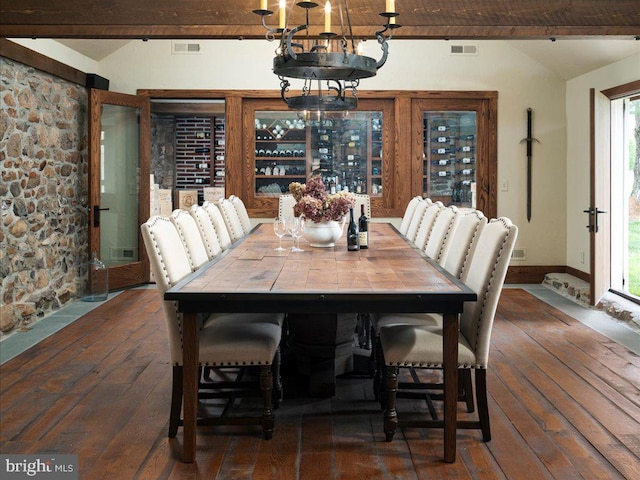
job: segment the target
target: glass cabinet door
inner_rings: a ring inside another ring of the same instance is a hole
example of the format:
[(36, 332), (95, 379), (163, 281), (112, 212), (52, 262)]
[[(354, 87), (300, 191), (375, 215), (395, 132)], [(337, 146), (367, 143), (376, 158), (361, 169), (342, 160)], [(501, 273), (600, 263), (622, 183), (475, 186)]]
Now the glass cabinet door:
[(316, 112), (310, 113), (286, 111), (256, 110), (254, 115), (255, 137), (255, 195), (259, 197), (279, 195), (287, 192), (290, 182), (304, 183), (311, 175), (320, 175), (330, 191), (344, 190), (376, 196), (382, 196), (383, 145), (382, 140), (383, 111), (328, 112)]
[(297, 112), (279, 111), (255, 111), (255, 194), (260, 195), (279, 195), (288, 191), (288, 185), (292, 182), (299, 182), (304, 183), (307, 175), (307, 160), (308, 156), (307, 143), (309, 130), (304, 119), (300, 119)]
[(367, 111), (358, 111), (354, 112), (322, 112), (309, 119), (311, 135), (311, 156), (310, 175), (321, 175), (325, 184), (333, 192), (340, 190), (377, 196), (382, 194), (382, 143), (381, 136), (383, 112)]
[(475, 111), (431, 111), (423, 113), (423, 186), (423, 195), (435, 201), (441, 201), (446, 205), (455, 205), (465, 207), (475, 207), (474, 197), (476, 178), (477, 126)]

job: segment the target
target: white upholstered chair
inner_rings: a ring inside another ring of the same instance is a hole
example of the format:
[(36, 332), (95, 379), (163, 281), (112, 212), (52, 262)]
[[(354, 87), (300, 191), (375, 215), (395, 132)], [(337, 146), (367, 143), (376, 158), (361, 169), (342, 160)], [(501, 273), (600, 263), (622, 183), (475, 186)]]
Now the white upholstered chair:
[(209, 216), (214, 227), (222, 250), (226, 250), (230, 246), (232, 242), (225, 222), (222, 213), (215, 203), (205, 201), (202, 206)]
[(481, 231), (487, 222), (487, 219), (481, 211), (477, 210), (470, 210), (459, 215), (459, 220), (453, 233), (447, 240), (449, 244), (444, 260), (441, 264), (445, 269), (455, 277), (460, 278), (464, 271), (465, 265), (468, 265)]
[(427, 206), (424, 212), (416, 233), (413, 239), (413, 243), (416, 248), (423, 250), (429, 239), (434, 225), (441, 212), (445, 210), (444, 204), (438, 201)]
[(171, 222), (175, 225), (188, 256), (192, 271), (196, 270), (209, 260), (207, 250), (196, 221), (192, 215), (185, 210), (177, 209), (171, 213), (170, 218)]
[[(281, 337), (282, 314), (231, 314), (211, 314), (199, 336), (199, 362), (200, 366), (223, 367), (235, 367), (239, 365), (256, 366), (260, 369), (260, 389), (263, 400), (262, 415), (251, 417), (228, 416), (198, 419), (198, 425), (218, 424), (222, 425), (251, 424), (261, 425), (265, 438), (271, 438), (274, 428), (273, 399), (274, 373), (276, 377), (275, 388), (280, 391), (278, 371), (279, 365), (279, 345)], [(169, 218), (154, 216), (141, 226), (142, 235), (162, 302), (168, 333), (170, 360), (173, 367), (172, 395), (169, 428), (169, 437), (174, 438), (181, 423), (180, 418), (183, 394), (182, 385), (182, 315), (177, 311), (175, 302), (164, 301), (164, 293), (183, 278), (191, 273), (191, 264), (175, 224)], [(213, 397), (230, 397), (234, 393), (226, 390), (222, 393), (208, 393)], [(217, 383), (206, 382), (207, 390), (215, 390)], [(246, 389), (246, 383), (237, 382), (238, 387)], [(223, 386), (228, 389), (228, 382), (223, 382)], [(277, 399), (282, 393), (276, 392)], [(204, 390), (202, 383), (200, 391)]]
[(222, 248), (214, 226), (206, 210), (202, 206), (194, 205), (190, 208), (189, 212), (196, 222), (202, 238), (204, 242), (208, 256), (210, 260), (214, 258), (221, 253)]
[(408, 240), (413, 243), (415, 239), (422, 221), (422, 219), (428, 207), (431, 206), (431, 203), (422, 201), (417, 204), (411, 219), (405, 235)]
[(242, 223), (237, 213), (235, 206), (227, 199), (221, 199), (216, 203), (221, 213), (230, 236), (232, 242), (235, 242), (245, 234), (242, 225)]
[(234, 195), (231, 195), (228, 200), (232, 203), (236, 210), (236, 212), (241, 223), (244, 234), (247, 234), (251, 231), (252, 227), (250, 219), (244, 203), (240, 198)]
[(292, 194), (283, 194), (279, 196), (278, 215), (279, 218), (283, 218), (290, 217), (294, 216), (293, 208), (296, 203), (295, 199)]
[(354, 215), (356, 219), (360, 217), (361, 211), (361, 205), (364, 205), (364, 211), (366, 216), (370, 221), (371, 217), (371, 205), (370, 196), (366, 194), (354, 194), (356, 200), (354, 208)]
[[(459, 219), (451, 236), (450, 245), (443, 266), (447, 271), (457, 278), (461, 277), (465, 267), (469, 265), (471, 257), (480, 234), (487, 220), (483, 213), (477, 210), (473, 210), (462, 214), (458, 211)], [(417, 325), (424, 325), (441, 327), (442, 323), (441, 315), (418, 316), (420, 315), (397, 313), (399, 314), (387, 314), (373, 315), (372, 319), (376, 337), (379, 333), (381, 328), (392, 325), (406, 324)]]
[(447, 237), (452, 236), (457, 225), (458, 215), (458, 209), (454, 206), (450, 206), (441, 209), (434, 223), (424, 248), (425, 254), (430, 258), (441, 264), (441, 258)]
[[(475, 396), (478, 409), (478, 421), (458, 422), (458, 428), (473, 428), (481, 430), (484, 442), (491, 439), (487, 397), (486, 372), (488, 363), (491, 333), (498, 302), (517, 235), (517, 227), (505, 218), (491, 220), (482, 230), (471, 261), (461, 280), (478, 295), (477, 301), (465, 303), (464, 310), (460, 317), (460, 325), (458, 339), (458, 369), (473, 369), (475, 373)], [(384, 372), (384, 391), (380, 393), (385, 396), (384, 430), (387, 441), (391, 440), (397, 428), (396, 396), (398, 388), (397, 372), (399, 367), (435, 369), (442, 368), (443, 358), (442, 328), (400, 324), (393, 326), (388, 326), (380, 330), (380, 342), (383, 354)], [(404, 426), (425, 426), (426, 422), (418, 423), (403, 421)], [(442, 426), (438, 423), (432, 426)], [(403, 388), (409, 387), (404, 383)]]
[(408, 231), (409, 227), (418, 204), (424, 200), (422, 196), (414, 196), (409, 202), (405, 210), (401, 223), (399, 230), (401, 234), (406, 235)]

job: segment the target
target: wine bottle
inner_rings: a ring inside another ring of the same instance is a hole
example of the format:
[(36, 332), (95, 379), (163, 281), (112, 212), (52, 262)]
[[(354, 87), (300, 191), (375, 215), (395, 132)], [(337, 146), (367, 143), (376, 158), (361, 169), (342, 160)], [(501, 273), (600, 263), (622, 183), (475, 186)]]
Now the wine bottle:
[(349, 251), (356, 251), (360, 249), (359, 240), (359, 235), (358, 228), (354, 220), (354, 215), (353, 208), (350, 208), (350, 221), (348, 226), (347, 235), (347, 246)]
[(368, 249), (368, 219), (365, 214), (365, 205), (361, 203), (361, 215), (359, 219), (359, 244), (361, 249)]

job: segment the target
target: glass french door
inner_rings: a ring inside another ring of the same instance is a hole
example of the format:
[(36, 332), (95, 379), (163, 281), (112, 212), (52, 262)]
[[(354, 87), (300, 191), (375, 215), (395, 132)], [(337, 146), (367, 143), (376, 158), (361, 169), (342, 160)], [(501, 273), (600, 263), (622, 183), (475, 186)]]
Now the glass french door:
[(149, 217), (149, 139), (150, 105), (148, 97), (140, 97), (92, 89), (90, 95), (90, 142), (89, 183), (90, 215), (89, 256), (95, 253), (108, 269), (110, 291), (147, 282), (149, 274), (148, 261), (143, 249), (139, 226)]

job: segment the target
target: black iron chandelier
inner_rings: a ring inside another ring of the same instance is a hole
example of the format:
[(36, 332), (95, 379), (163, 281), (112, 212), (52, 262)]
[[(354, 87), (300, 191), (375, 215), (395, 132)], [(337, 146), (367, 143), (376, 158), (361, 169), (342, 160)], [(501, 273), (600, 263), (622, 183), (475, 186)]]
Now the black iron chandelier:
[[(356, 46), (351, 23), (348, 0), (337, 0), (340, 23), (340, 39), (331, 27), (331, 3), (327, 0), (324, 10), (324, 29), (314, 40), (310, 36), (309, 16), (312, 9), (318, 7), (317, 3), (310, 1), (296, 1), (279, 0), (279, 23), (277, 28), (267, 27), (266, 18), (275, 12), (268, 9), (267, 0), (260, 0), (260, 8), (252, 12), (261, 16), (263, 25), (267, 31), (266, 39), (273, 42), (278, 36), (280, 40), (273, 62), (273, 70), (280, 80), (281, 96), (289, 108), (299, 110), (317, 110), (324, 111), (351, 110), (357, 108), (357, 89), (360, 79), (373, 77), (386, 62), (388, 55), (388, 41), (392, 38), (394, 30), (400, 27), (396, 22), (395, 0), (386, 0), (386, 11), (379, 14), (386, 20), (381, 29), (375, 32), (375, 37), (382, 50), (382, 55), (379, 61), (361, 54)], [(293, 28), (287, 27), (294, 7), (303, 8), (305, 23)], [(298, 96), (288, 96), (291, 85), (290, 79), (303, 79), (302, 94)], [(339, 40), (339, 51), (331, 51), (331, 40)]]

